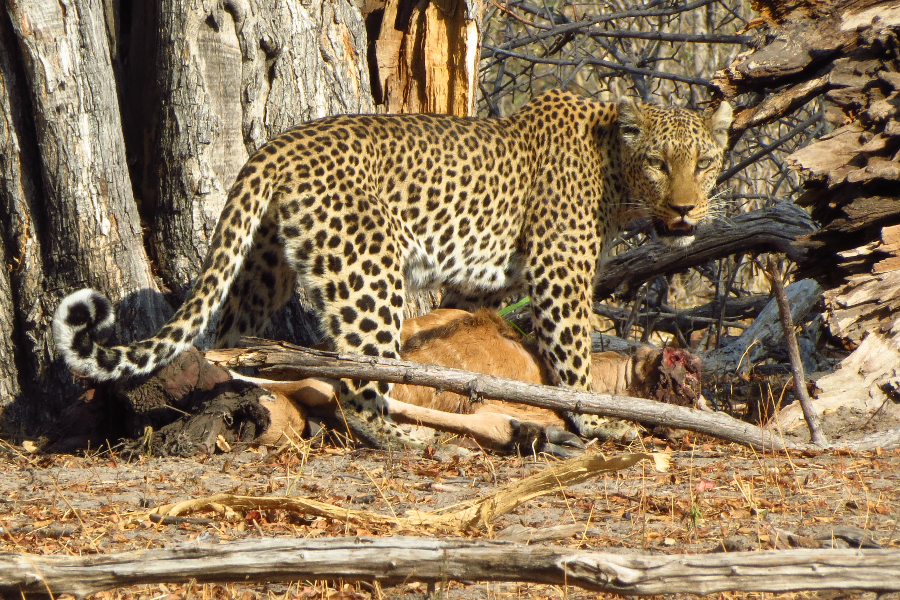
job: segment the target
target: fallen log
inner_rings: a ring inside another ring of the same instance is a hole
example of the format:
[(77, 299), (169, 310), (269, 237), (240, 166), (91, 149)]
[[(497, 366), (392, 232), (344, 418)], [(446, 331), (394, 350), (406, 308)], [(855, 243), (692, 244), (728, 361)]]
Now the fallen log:
[[(736, 340), (722, 348), (701, 354), (703, 361), (702, 367), (705, 375), (720, 377), (727, 376), (737, 372), (745, 373), (772, 348), (784, 342), (784, 332), (780, 319), (780, 314), (777, 302), (773, 299), (759, 315), (750, 327)], [(810, 278), (790, 284), (786, 289), (787, 301), (790, 306), (790, 314), (792, 322), (799, 322), (821, 300), (822, 288)]]
[(185, 543), (171, 548), (92, 556), (48, 556), (9, 554), (0, 555), (0, 594), (5, 598), (46, 598), (68, 593), (80, 598), (103, 590), (131, 585), (194, 581), (202, 583), (290, 581), (332, 579), (351, 581), (379, 581), (386, 584), (416, 581), (439, 583), (449, 580), (525, 582), (575, 586), (595, 591), (643, 595), (676, 593), (705, 594), (728, 591), (776, 592), (835, 589), (887, 592), (900, 590), (900, 550), (802, 550), (724, 553), (699, 555), (624, 555), (554, 547), (528, 546), (506, 542), (400, 537), (351, 537), (324, 539), (283, 538), (233, 542), (224, 544)]

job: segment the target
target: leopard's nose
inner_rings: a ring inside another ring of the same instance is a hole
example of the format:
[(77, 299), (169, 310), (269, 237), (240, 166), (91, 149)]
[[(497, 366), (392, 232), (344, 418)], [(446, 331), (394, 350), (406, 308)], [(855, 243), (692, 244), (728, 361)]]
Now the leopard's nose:
[(674, 205), (670, 204), (670, 208), (679, 215), (683, 217), (687, 216), (695, 207), (697, 205)]

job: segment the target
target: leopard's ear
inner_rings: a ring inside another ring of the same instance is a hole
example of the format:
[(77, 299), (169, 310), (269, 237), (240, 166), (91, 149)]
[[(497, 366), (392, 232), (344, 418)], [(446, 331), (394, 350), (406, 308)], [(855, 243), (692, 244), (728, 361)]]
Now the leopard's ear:
[(719, 146), (726, 147), (728, 142), (728, 136), (733, 118), (733, 111), (731, 106), (727, 101), (723, 101), (713, 114), (709, 120), (710, 130), (713, 137)]
[(619, 130), (626, 143), (631, 144), (637, 141), (640, 135), (644, 125), (644, 117), (640, 107), (632, 99), (623, 99), (618, 104), (618, 118)]

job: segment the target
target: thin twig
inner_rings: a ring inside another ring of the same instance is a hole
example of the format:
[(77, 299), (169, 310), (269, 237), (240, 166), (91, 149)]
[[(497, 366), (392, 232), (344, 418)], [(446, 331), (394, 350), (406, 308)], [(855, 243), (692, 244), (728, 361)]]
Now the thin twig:
[(585, 64), (590, 64), (624, 72), (671, 80), (689, 84), (712, 88), (710, 80), (694, 77), (689, 77), (655, 70), (629, 66), (622, 64), (595, 58), (571, 59), (555, 59), (532, 56), (511, 51), (495, 46), (484, 44), (485, 49), (497, 54), (504, 55), (535, 63), (562, 66), (577, 66)]
[(773, 262), (770, 258), (764, 271), (771, 284), (773, 294), (778, 305), (780, 316), (793, 376), (794, 390), (800, 404), (809, 429), (812, 443), (821, 447), (827, 447), (829, 443), (821, 428), (816, 410), (808, 394), (806, 383), (806, 379), (792, 320), (790, 306), (783, 284)]
[[(643, 10), (639, 9), (614, 13), (575, 22), (570, 22), (534, 36), (528, 36), (513, 40), (503, 45), (503, 50), (509, 50), (550, 37), (561, 35), (598, 24), (625, 18), (663, 16), (686, 12), (713, 3), (719, 0), (700, 0), (690, 3), (670, 9)], [(482, 51), (481, 59), (491, 58), (491, 52)]]
[(717, 185), (721, 184), (746, 167), (772, 152), (784, 143), (816, 122), (822, 119), (824, 114), (822, 111), (818, 111), (810, 118), (796, 126), (783, 136), (771, 143), (761, 148), (748, 157), (724, 172), (717, 178)]

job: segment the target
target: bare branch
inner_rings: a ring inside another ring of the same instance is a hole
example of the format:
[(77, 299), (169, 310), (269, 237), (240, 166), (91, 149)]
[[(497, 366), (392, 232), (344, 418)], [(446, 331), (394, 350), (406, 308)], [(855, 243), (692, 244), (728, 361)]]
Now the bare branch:
[(249, 337), (249, 343), (258, 344), (227, 364), (231, 366), (276, 367), (281, 372), (292, 370), (303, 376), (380, 380), (439, 388), (467, 396), (484, 397), (536, 406), (552, 410), (596, 414), (690, 430), (761, 449), (804, 448), (798, 445), (789, 445), (754, 426), (721, 413), (710, 413), (644, 399), (618, 395), (598, 394), (566, 388), (545, 386), (439, 366), (407, 361), (322, 352), (284, 343), (280, 344)]
[(770, 258), (764, 271), (770, 281), (773, 294), (778, 305), (783, 332), (786, 343), (793, 376), (795, 394), (800, 403), (801, 408), (809, 429), (811, 442), (816, 445), (824, 447), (828, 445), (828, 441), (821, 428), (817, 412), (809, 396), (806, 385), (806, 379), (794, 328), (790, 303), (780, 276)]
[(732, 44), (738, 45), (747, 44), (753, 39), (749, 36), (738, 35), (692, 34), (670, 33), (655, 31), (651, 31), (605, 30), (592, 28), (582, 32), (593, 37), (626, 38), (643, 39), (661, 41), (676, 42), (699, 43)]
[(816, 231), (815, 224), (804, 210), (790, 203), (782, 203), (771, 207), (738, 215), (730, 219), (715, 221), (703, 228), (690, 248), (675, 249), (660, 242), (652, 242), (620, 254), (605, 262), (596, 279), (595, 297), (602, 298), (614, 293), (627, 294), (644, 282), (659, 275), (681, 271), (704, 264), (718, 258), (741, 252), (752, 252), (773, 251), (784, 252), (794, 260), (803, 254), (801, 248), (794, 246), (794, 238)]
[[(672, 15), (692, 10), (719, 1), (717, 0), (699, 0), (695, 2), (669, 9), (635, 10), (618, 12), (566, 24), (533, 36), (523, 37), (509, 42), (503, 45), (502, 50), (510, 50), (543, 39), (577, 31), (584, 28), (602, 23), (624, 18), (661, 16)], [(481, 57), (482, 59), (491, 57), (492, 53), (483, 51)]]
[(484, 48), (491, 52), (540, 64), (550, 64), (560, 66), (577, 66), (588, 64), (600, 66), (618, 71), (672, 80), (693, 85), (712, 87), (711, 81), (704, 79), (684, 76), (648, 69), (633, 67), (600, 59), (588, 58), (576, 59), (554, 59), (531, 56), (514, 52), (484, 43)]
[(717, 180), (717, 185), (726, 181), (735, 174), (772, 152), (787, 141), (823, 118), (823, 113), (818, 111), (811, 117), (793, 128), (787, 133), (773, 142), (761, 148), (742, 161), (728, 169), (719, 176)]

